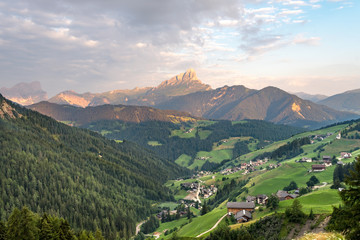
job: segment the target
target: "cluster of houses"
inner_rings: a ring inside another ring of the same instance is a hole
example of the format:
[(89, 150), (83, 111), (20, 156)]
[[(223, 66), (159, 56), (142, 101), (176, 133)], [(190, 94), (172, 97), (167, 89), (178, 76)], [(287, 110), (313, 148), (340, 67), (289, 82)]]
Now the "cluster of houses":
[(200, 195), (202, 195), (205, 199), (216, 193), (218, 189), (213, 185), (209, 185), (211, 186), (206, 188), (202, 186), (200, 188)]
[[(327, 168), (326, 167), (332, 166), (332, 160), (331, 156), (323, 156), (322, 160), (317, 160), (315, 161), (311, 158), (304, 157), (300, 160), (296, 161), (297, 162), (309, 162), (307, 163), (314, 162), (321, 162), (320, 164), (316, 164), (312, 165), (312, 169), (308, 171), (317, 172), (323, 171)], [(352, 154), (350, 153), (345, 152), (341, 152), (340, 155), (341, 155), (340, 158), (341, 159), (351, 158)], [(338, 166), (339, 165), (343, 165), (343, 162), (341, 161), (337, 161)]]
[[(246, 222), (252, 219), (252, 215), (255, 209), (255, 204), (262, 205), (266, 205), (266, 204), (268, 200), (268, 196), (264, 194), (260, 194), (256, 196), (247, 196), (246, 201), (247, 202), (228, 202), (227, 205), (227, 209), (228, 215), (233, 215), (238, 223)], [(295, 190), (295, 193), (290, 193), (286, 191), (280, 190), (278, 190), (275, 196), (281, 201), (297, 198), (299, 195), (299, 190)]]
[(235, 167), (231, 168), (227, 168), (221, 171), (220, 173), (224, 175), (228, 175), (234, 173), (235, 173), (242, 170), (240, 167)]
[(212, 157), (203, 156), (205, 157), (197, 157), (194, 159), (200, 160), (204, 160), (204, 161), (211, 158)]
[[(238, 167), (228, 168), (221, 171), (221, 174), (226, 175), (227, 175), (238, 172), (239, 171), (244, 170), (243, 175), (244, 175), (257, 170), (256, 167), (260, 166), (268, 162), (268, 158), (264, 158), (266, 159), (260, 159), (252, 161), (251, 161), (248, 163), (243, 163)], [(272, 168), (276, 168), (276, 165), (272, 164), (269, 165), (272, 165)]]
[[(334, 133), (330, 132), (326, 133), (328, 134), (318, 135), (308, 136), (313, 140), (315, 140), (322, 141), (328, 137), (332, 136)], [(311, 141), (311, 143), (314, 143), (314, 141)]]
[(199, 184), (201, 183), (195, 182), (187, 183), (181, 183), (180, 185), (181, 189), (187, 190), (189, 192), (195, 192), (199, 191), (199, 195), (206, 199), (216, 193), (218, 189), (213, 185), (207, 186), (209, 187)]

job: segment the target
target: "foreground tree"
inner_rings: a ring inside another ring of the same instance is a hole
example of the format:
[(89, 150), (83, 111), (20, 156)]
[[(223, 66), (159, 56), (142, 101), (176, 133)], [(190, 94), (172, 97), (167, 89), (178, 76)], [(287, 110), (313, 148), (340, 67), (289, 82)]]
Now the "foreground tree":
[(285, 211), (285, 215), (290, 222), (299, 223), (300, 223), (305, 219), (306, 215), (302, 210), (302, 206), (299, 200), (297, 199), (295, 199), (290, 207), (288, 207)]
[(360, 156), (358, 156), (355, 161), (354, 170), (350, 170), (349, 175), (345, 177), (345, 182), (348, 187), (348, 189), (341, 191), (340, 195), (344, 203), (344, 207), (334, 208), (333, 214), (328, 227), (332, 230), (341, 231), (345, 234), (347, 239), (360, 239)]

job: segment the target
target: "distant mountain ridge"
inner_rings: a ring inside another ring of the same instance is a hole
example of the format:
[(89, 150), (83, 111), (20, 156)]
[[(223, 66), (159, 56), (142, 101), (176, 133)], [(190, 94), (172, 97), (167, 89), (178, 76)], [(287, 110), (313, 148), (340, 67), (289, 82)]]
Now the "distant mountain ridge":
[[(331, 102), (327, 104), (326, 99), (321, 101), (321, 104), (327, 105), (327, 107), (308, 101), (286, 92), (278, 88), (270, 86), (260, 90), (249, 89), (244, 86), (226, 86), (215, 89), (213, 89), (208, 85), (201, 82), (198, 78), (195, 70), (190, 68), (185, 72), (177, 75), (168, 80), (164, 81), (156, 87), (137, 88), (130, 90), (117, 90), (101, 93), (86, 93), (80, 94), (73, 91), (67, 91), (60, 93), (48, 101), (50, 102), (65, 105), (71, 105), (84, 108), (109, 104), (113, 105), (142, 106), (149, 106), (164, 109), (169, 109), (187, 112), (194, 116), (212, 119), (241, 120), (246, 119), (256, 119), (302, 127), (311, 127), (309, 128), (321, 127), (339, 121), (347, 120), (358, 117), (356, 113), (342, 112), (347, 110), (360, 113), (360, 108), (356, 106), (356, 99), (351, 100), (351, 103), (340, 104), (341, 100), (336, 100), (338, 104)], [(130, 117), (126, 117), (126, 121), (143, 121), (151, 115), (143, 109), (135, 115), (140, 119), (136, 120), (134, 116)], [(106, 112), (106, 119), (119, 116), (114, 113), (114, 109), (110, 110), (111, 106), (106, 108), (109, 109), (104, 112), (102, 107), (102, 116)], [(314, 100), (324, 98), (326, 96), (318, 95), (311, 95), (303, 93), (297, 93), (297, 94)], [(42, 113), (49, 115), (49, 110), (44, 110), (46, 106), (42, 105)], [(158, 115), (154, 120), (169, 121)], [(86, 116), (90, 119), (99, 118), (99, 114), (95, 117), (90, 114)], [(61, 119), (59, 112), (56, 119)], [(109, 115), (112, 110), (114, 117)], [(337, 111), (331, 108), (337, 106)], [(350, 91), (351, 97), (355, 94)], [(94, 109), (88, 112), (94, 112)]]
[(328, 98), (328, 96), (320, 94), (310, 94), (302, 92), (295, 92), (297, 93), (292, 93), (295, 95), (305, 100), (309, 100), (315, 103), (317, 103), (322, 100)]
[(174, 96), (183, 95), (200, 91), (206, 91), (212, 88), (208, 85), (203, 83), (198, 79), (194, 69), (189, 69), (184, 73), (182, 73), (168, 80), (164, 81), (156, 87), (135, 88), (131, 90), (117, 90), (101, 93), (87, 93), (81, 94), (71, 91), (67, 91), (60, 93), (49, 99), (49, 102), (61, 104), (68, 104), (82, 107), (103, 105), (104, 104), (116, 104), (135, 105), (152, 106), (158, 103), (169, 99)]
[(355, 113), (360, 114), (360, 89), (354, 89), (356, 90), (347, 91), (343, 93), (337, 94), (329, 97), (318, 102), (320, 104), (322, 104), (338, 110), (354, 112)]
[(47, 93), (43, 90), (42, 90), (40, 82), (36, 81), (28, 83), (20, 83), (10, 88), (6, 88), (4, 87), (0, 89), (0, 93), (4, 95), (5, 97), (14, 102), (16, 102), (22, 105), (27, 105), (34, 104), (34, 103), (47, 100)]
[(182, 122), (195, 121), (201, 119), (198, 117), (192, 117), (189, 113), (172, 110), (161, 110), (150, 107), (142, 106), (111, 105), (92, 106), (84, 108), (74, 106), (64, 105), (46, 102), (41, 102), (39, 103), (28, 106), (29, 109), (40, 112), (40, 113), (51, 117), (59, 121), (66, 121), (75, 122), (76, 125), (83, 125), (91, 122), (103, 120), (118, 120), (126, 122), (133, 122), (137, 123), (149, 121), (178, 122)]
[(227, 86), (213, 90), (204, 92), (188, 94), (189, 95), (175, 97), (168, 101), (162, 103), (155, 106), (161, 109), (174, 109), (188, 112), (193, 115), (211, 119), (224, 119), (236, 121), (246, 119), (255, 119), (264, 120), (276, 123), (286, 124), (301, 127), (310, 127), (312, 128), (338, 121), (356, 118), (358, 115), (347, 112), (341, 112), (300, 98), (275, 87), (269, 87), (259, 90), (249, 89), (243, 86), (234, 86), (230, 87)]

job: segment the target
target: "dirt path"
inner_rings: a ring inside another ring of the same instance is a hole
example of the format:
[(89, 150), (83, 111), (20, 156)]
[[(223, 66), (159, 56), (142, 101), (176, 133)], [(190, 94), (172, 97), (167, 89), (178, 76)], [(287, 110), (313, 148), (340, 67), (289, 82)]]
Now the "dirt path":
[(220, 222), (221, 222), (223, 218), (227, 216), (227, 213), (219, 219), (212, 228), (202, 233), (195, 237), (199, 237), (211, 231), (217, 227)]
[(143, 221), (139, 223), (136, 227), (136, 234), (134, 235), (137, 235), (140, 231), (140, 229), (143, 223), (144, 225), (145, 221)]

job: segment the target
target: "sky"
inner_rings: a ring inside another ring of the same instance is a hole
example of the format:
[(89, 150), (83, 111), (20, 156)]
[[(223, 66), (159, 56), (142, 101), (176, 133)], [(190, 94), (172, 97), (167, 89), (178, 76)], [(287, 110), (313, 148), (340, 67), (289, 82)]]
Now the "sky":
[(154, 86), (190, 68), (194, 68), (199, 79), (215, 88), (227, 85), (243, 85), (249, 88), (260, 89), (269, 86), (275, 86), (290, 92), (331, 95), (360, 87), (360, 0), (141, 0), (0, 0), (0, 87), (10, 87), (21, 82), (39, 81), (50, 97), (64, 90), (74, 90), (80, 93), (87, 92), (101, 92), (119, 89), (131, 89), (137, 87)]

